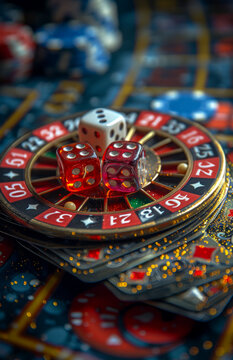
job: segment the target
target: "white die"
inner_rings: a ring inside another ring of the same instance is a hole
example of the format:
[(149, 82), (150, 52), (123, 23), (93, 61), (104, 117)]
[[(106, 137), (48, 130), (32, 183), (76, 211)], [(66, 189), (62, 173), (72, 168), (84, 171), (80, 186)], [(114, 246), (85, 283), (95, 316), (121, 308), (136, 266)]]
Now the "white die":
[(80, 142), (86, 142), (90, 144), (95, 150), (98, 156), (102, 156), (104, 152), (108, 145), (114, 141), (121, 140), (125, 139), (127, 129), (126, 125), (126, 121), (124, 117), (121, 113), (109, 109), (103, 108), (98, 108), (88, 112), (81, 118), (79, 126), (79, 138)]

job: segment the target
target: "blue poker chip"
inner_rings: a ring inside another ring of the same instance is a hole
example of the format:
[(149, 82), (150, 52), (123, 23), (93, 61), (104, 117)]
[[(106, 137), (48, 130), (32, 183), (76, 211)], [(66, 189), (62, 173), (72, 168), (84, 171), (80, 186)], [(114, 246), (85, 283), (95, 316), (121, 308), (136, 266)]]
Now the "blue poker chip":
[(169, 113), (187, 118), (188, 119), (203, 122), (205, 122), (212, 118), (216, 112), (218, 107), (218, 102), (217, 100), (201, 91), (170, 91), (158, 97), (151, 102), (151, 107), (152, 109), (162, 113)]
[(70, 23), (58, 24), (48, 24), (39, 29), (36, 34), (36, 39), (39, 49), (43, 49), (42, 57), (40, 57), (44, 63), (40, 64), (45, 70), (50, 70), (55, 73), (65, 73), (70, 74), (73, 72), (77, 71), (81, 74), (96, 73), (103, 73), (108, 69), (110, 58), (109, 54), (103, 46), (94, 28), (90, 26), (75, 22), (68, 22)]
[(95, 27), (98, 33), (102, 43), (105, 48), (110, 51), (114, 51), (120, 47), (122, 41), (122, 37), (120, 32), (118, 28), (118, 20), (117, 9), (115, 1), (111, 0), (98, 0), (96, 1), (87, 1), (86, 3), (87, 5), (85, 10), (88, 18), (92, 21), (91, 22)]
[(49, 49), (53, 50), (64, 49), (73, 49), (81, 40), (83, 43), (88, 42), (95, 43), (97, 38), (95, 31), (92, 27), (76, 22), (68, 22), (70, 23), (56, 24), (47, 24), (42, 27), (37, 31), (36, 36), (36, 40), (39, 45), (45, 46)]
[(52, 21), (56, 22), (66, 22), (73, 19), (74, 21), (80, 19), (85, 19), (85, 24), (94, 27), (97, 34), (104, 48), (108, 51), (114, 51), (120, 47), (122, 40), (121, 33), (118, 28), (118, 17), (117, 8), (115, 0), (90, 0), (64, 1), (60, 0), (55, 2), (50, 1), (48, 5), (49, 9), (50, 9)]

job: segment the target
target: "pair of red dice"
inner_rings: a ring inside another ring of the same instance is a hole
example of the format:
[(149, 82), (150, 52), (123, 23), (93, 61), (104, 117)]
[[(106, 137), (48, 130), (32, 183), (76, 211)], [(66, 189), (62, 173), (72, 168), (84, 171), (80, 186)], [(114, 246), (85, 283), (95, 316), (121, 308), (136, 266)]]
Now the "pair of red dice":
[(142, 145), (138, 143), (129, 141), (117, 141), (110, 144), (103, 155), (102, 164), (91, 145), (87, 143), (74, 143), (63, 146), (57, 149), (57, 157), (61, 180), (66, 189), (71, 192), (76, 192), (90, 189), (100, 184), (101, 180), (111, 190), (125, 192), (135, 192), (144, 184), (146, 176), (146, 156), (145, 151)]

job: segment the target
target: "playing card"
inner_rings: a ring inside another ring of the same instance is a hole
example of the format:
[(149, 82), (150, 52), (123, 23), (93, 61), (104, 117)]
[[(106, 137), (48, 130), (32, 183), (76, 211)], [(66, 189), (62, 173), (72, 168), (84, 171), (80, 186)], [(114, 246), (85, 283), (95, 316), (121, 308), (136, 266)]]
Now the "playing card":
[(226, 296), (233, 295), (233, 281), (232, 276), (224, 275), (221, 279), (203, 284), (202, 286), (196, 287), (192, 287), (185, 291), (176, 295), (164, 298), (163, 301), (164, 302), (171, 304), (190, 311), (200, 312), (208, 308), (214, 304), (223, 300)]
[[(154, 258), (164, 253), (164, 248), (156, 248), (156, 251), (150, 248), (147, 249), (143, 248), (131, 253), (124, 255), (119, 260), (118, 256), (115, 261), (109, 261), (108, 263), (102, 264), (98, 266), (92, 266), (91, 260), (93, 257), (93, 261), (95, 264), (95, 258), (101, 256), (102, 249), (90, 249), (86, 250), (86, 258), (84, 257), (77, 258), (77, 252), (60, 249), (50, 249), (42, 248), (38, 249), (40, 253), (44, 253), (47, 257), (52, 259), (58, 266), (62, 266), (66, 270), (73, 273), (80, 279), (89, 282), (99, 281), (104, 279), (117, 273), (126, 267), (133, 266), (135, 262), (135, 264), (139, 263), (146, 257), (155, 259)], [(176, 236), (176, 243), (179, 242), (180, 244), (188, 240), (183, 236), (179, 236), (177, 232), (167, 237), (168, 241), (172, 241)], [(80, 269), (79, 265), (81, 261), (86, 266)], [(190, 236), (196, 234), (194, 230), (188, 235)], [(86, 263), (84, 262), (86, 259)]]
[[(229, 266), (232, 262), (231, 249), (226, 243), (217, 241), (219, 240), (211, 236), (218, 227), (223, 218), (229, 220), (230, 209), (233, 204), (233, 198), (231, 189), (220, 213), (210, 227), (211, 231), (210, 236), (207, 231), (198, 238), (192, 240), (190, 244), (185, 244), (176, 250), (168, 252), (165, 256), (160, 256), (160, 259), (145, 263), (122, 273), (110, 279), (111, 284), (118, 290), (118, 295), (137, 296), (141, 299), (153, 298), (165, 296), (180, 292), (189, 286), (194, 286), (194, 283), (198, 285), (202, 283), (208, 282), (207, 276), (211, 276), (212, 280), (221, 277), (221, 271), (229, 273)], [(156, 293), (155, 288), (158, 286), (160, 290)], [(226, 246), (221, 248), (221, 244)]]
[(201, 311), (193, 311), (182, 308), (166, 302), (164, 301), (150, 301), (149, 304), (163, 310), (178, 314), (195, 320), (196, 321), (209, 321), (220, 315), (224, 310), (227, 305), (230, 301), (232, 297), (232, 294), (229, 294), (229, 295), (221, 297), (223, 298), (218, 302), (206, 309)]
[(167, 296), (183, 291), (191, 286), (196, 286), (219, 278), (223, 275), (228, 275), (230, 271), (229, 265), (232, 261), (232, 254), (223, 246), (207, 234), (201, 234), (201, 237), (196, 237), (186, 244), (161, 256), (157, 259), (147, 262), (113, 277), (108, 280), (118, 292), (122, 293), (122, 297), (129, 298), (133, 296), (141, 300), (161, 298)]
[(134, 266), (149, 259), (153, 259), (167, 251), (168, 248), (172, 249), (185, 242), (189, 241), (192, 235), (194, 235), (201, 221), (206, 220), (207, 214), (215, 213), (219, 206), (219, 201), (217, 197), (215, 205), (211, 204), (203, 214), (199, 218), (194, 221), (192, 219), (183, 226), (181, 225), (176, 227), (176, 231), (174, 233), (174, 229), (153, 237), (132, 243), (120, 243), (117, 246), (111, 245), (94, 249), (43, 249), (47, 256), (52, 258), (58, 263), (58, 266), (61, 262), (66, 270), (74, 273), (80, 279), (88, 282), (99, 281), (115, 274), (127, 267)]

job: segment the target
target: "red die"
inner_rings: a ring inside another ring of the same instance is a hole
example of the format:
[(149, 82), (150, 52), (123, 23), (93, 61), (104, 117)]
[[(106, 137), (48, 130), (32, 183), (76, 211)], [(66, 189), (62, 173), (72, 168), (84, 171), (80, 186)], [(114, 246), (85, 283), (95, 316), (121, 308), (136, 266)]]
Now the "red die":
[(92, 147), (92, 146), (86, 143), (74, 143), (65, 145), (57, 149), (57, 158), (60, 174), (60, 178), (63, 184), (69, 192), (75, 192), (92, 188), (98, 185), (101, 180), (101, 176), (100, 161)]
[(106, 186), (110, 189), (115, 191), (128, 192), (134, 192), (141, 188), (145, 184), (146, 178), (146, 156), (145, 151), (142, 145), (138, 143), (129, 141), (117, 141), (110, 144), (106, 150), (103, 156), (103, 165), (102, 172), (103, 180)]

